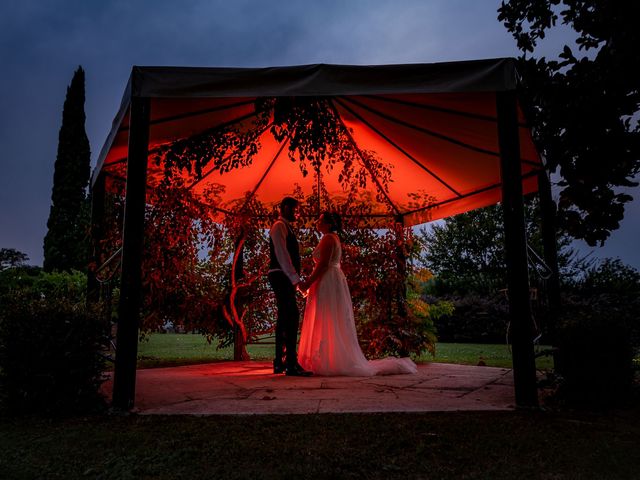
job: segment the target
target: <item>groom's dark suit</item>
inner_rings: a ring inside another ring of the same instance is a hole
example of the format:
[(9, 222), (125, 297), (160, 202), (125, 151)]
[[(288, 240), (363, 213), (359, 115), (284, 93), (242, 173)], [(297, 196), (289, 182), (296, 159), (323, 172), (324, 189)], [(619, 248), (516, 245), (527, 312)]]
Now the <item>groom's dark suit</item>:
[[(296, 284), (300, 282), (300, 256), (298, 243), (295, 235), (289, 223), (281, 217), (275, 222), (270, 231), (270, 262), (268, 278), (276, 297), (278, 313), (277, 315), (276, 330), (274, 371), (280, 371), (286, 366), (287, 371), (297, 368), (297, 355), (296, 351), (297, 335), (299, 324), (299, 312), (296, 300)], [(284, 346), (286, 351), (286, 358), (285, 365), (282, 364)]]

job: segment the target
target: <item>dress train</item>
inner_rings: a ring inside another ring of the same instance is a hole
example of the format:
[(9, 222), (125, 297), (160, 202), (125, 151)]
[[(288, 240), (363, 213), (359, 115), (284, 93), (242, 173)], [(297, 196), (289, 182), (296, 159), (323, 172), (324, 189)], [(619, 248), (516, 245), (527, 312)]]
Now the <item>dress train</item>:
[[(341, 247), (337, 235), (330, 233), (332, 245), (328, 269), (311, 287), (308, 292), (298, 353), (298, 359), (301, 366), (317, 375), (332, 376), (367, 376), (417, 373), (417, 365), (409, 358), (396, 358), (392, 357), (369, 361), (363, 354), (358, 342), (351, 297), (346, 278), (340, 267)], [(315, 261), (319, 260), (319, 250), (317, 247), (313, 254)]]

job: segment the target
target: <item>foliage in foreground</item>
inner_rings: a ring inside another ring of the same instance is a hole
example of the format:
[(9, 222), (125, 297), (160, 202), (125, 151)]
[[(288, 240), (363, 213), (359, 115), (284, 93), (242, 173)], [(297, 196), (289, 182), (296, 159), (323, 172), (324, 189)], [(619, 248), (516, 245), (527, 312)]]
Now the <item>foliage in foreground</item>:
[(88, 411), (101, 407), (103, 402), (98, 390), (103, 380), (104, 358), (100, 353), (108, 347), (110, 326), (97, 311), (87, 308), (83, 298), (86, 284), (85, 275), (78, 273), (57, 273), (49, 274), (40, 272), (27, 286), (18, 284), (11, 292), (0, 295), (2, 306), (0, 313), (0, 387), (2, 407), (14, 413), (34, 412), (55, 414)]
[(558, 336), (556, 362), (557, 373), (563, 377), (563, 383), (559, 392), (563, 398), (571, 402), (605, 404), (618, 403), (628, 397), (634, 383), (634, 358), (640, 355), (640, 272), (618, 260), (607, 259), (586, 271), (583, 277), (565, 286)]

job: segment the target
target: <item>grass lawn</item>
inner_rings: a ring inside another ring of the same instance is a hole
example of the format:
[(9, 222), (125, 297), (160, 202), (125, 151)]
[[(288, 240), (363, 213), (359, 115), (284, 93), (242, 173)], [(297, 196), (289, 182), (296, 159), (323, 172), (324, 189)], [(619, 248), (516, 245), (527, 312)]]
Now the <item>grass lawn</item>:
[[(139, 344), (139, 368), (178, 365), (209, 362), (233, 359), (233, 347), (217, 350), (215, 343), (208, 344), (203, 336), (196, 334), (153, 334), (149, 336)], [(511, 368), (511, 355), (508, 346), (503, 344), (475, 344), (437, 343), (435, 359), (428, 354), (423, 355), (415, 360), (419, 362), (433, 361), (437, 362), (476, 365), (481, 361), (488, 366)], [(247, 349), (252, 359), (257, 360), (272, 360), (274, 347), (271, 343), (262, 345), (249, 345)], [(537, 368), (542, 369), (552, 368), (552, 361), (550, 356), (537, 358)], [(265, 341), (272, 341), (272, 338), (266, 338)]]
[(640, 471), (640, 409), (602, 413), (533, 411), (436, 413), (426, 414), (346, 414), (238, 416), (102, 416), (65, 419), (0, 419), (0, 479), (199, 479), (346, 478), (369, 479), (554, 479), (637, 479)]

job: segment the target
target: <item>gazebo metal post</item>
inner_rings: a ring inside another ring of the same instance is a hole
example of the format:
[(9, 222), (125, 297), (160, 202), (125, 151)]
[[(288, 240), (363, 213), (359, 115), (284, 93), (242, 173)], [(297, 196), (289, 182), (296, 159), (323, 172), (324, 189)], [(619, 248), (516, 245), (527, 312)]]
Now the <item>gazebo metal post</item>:
[(139, 319), (142, 295), (141, 290), (141, 270), (144, 234), (144, 220), (146, 197), (146, 186), (150, 109), (150, 98), (133, 97), (131, 101), (129, 139), (122, 249), (121, 289), (118, 310), (118, 321), (113, 393), (113, 406), (120, 409), (127, 410), (133, 407), (135, 396), (136, 368)]
[(102, 252), (100, 246), (100, 242), (103, 238), (104, 234), (104, 224), (105, 188), (105, 175), (100, 173), (91, 188), (91, 211), (90, 230), (91, 252), (90, 263), (88, 268), (87, 283), (87, 302), (95, 304), (100, 300), (100, 286), (97, 280), (96, 271), (101, 266)]
[(549, 306), (549, 315), (547, 328), (548, 340), (552, 346), (556, 346), (556, 330), (561, 307), (560, 292), (559, 270), (557, 249), (556, 232), (556, 205), (552, 197), (551, 185), (547, 170), (541, 170), (538, 177), (541, 218), (541, 229), (543, 245), (543, 251), (545, 263), (551, 270), (551, 274), (547, 281), (547, 291)]
[(527, 253), (522, 186), (516, 91), (496, 92), (496, 98), (502, 189), (502, 201), (504, 217), (505, 242), (512, 351), (514, 380), (516, 403), (518, 407), (538, 407), (533, 336), (533, 324), (529, 293)]

